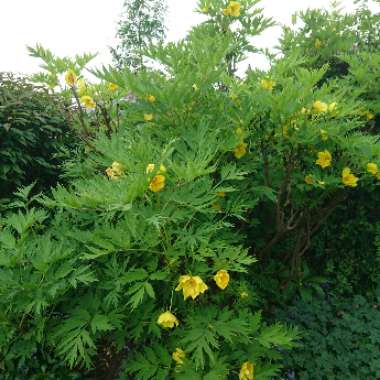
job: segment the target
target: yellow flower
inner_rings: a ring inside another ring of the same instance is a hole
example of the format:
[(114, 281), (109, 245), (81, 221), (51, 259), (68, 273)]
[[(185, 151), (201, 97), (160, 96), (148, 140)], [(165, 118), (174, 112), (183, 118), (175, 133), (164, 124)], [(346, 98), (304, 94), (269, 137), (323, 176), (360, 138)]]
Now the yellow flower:
[(318, 158), (315, 163), (323, 168), (323, 169), (327, 167), (331, 166), (332, 158), (332, 156), (330, 152), (326, 150), (325, 151), (319, 152), (318, 153)]
[(149, 174), (153, 172), (155, 168), (155, 164), (151, 163), (149, 163), (146, 168), (146, 174)]
[(154, 192), (158, 192), (162, 190), (165, 186), (165, 182), (166, 180), (165, 176), (158, 174), (152, 179), (149, 185), (149, 189)]
[(241, 4), (239, 2), (235, 1), (230, 1), (228, 7), (223, 10), (224, 15), (226, 16), (239, 17), (241, 13), (240, 12), (241, 8)]
[(304, 179), (306, 184), (311, 185), (313, 185), (314, 181), (313, 176), (309, 174), (310, 175), (306, 175)]
[(65, 74), (65, 81), (68, 86), (73, 87), (77, 82), (77, 77), (74, 71), (70, 69)]
[(377, 175), (379, 171), (378, 170), (378, 165), (375, 163), (370, 162), (370, 163), (367, 164), (367, 171), (371, 174), (375, 176)]
[(159, 316), (157, 320), (157, 324), (164, 328), (173, 328), (179, 325), (179, 322), (175, 315), (173, 315), (170, 311), (166, 311)]
[(248, 145), (246, 143), (242, 142), (237, 145), (234, 150), (234, 155), (238, 160), (247, 154), (247, 147)]
[(272, 91), (276, 84), (276, 82), (272, 80), (266, 79), (262, 79), (260, 83), (262, 89), (270, 91)]
[(251, 362), (248, 361), (244, 363), (243, 364), (240, 370), (239, 376), (239, 380), (254, 380), (254, 364)]
[(345, 186), (352, 187), (356, 187), (358, 182), (359, 178), (355, 176), (355, 175), (351, 173), (351, 169), (347, 167), (345, 167), (342, 172), (342, 181)]
[(117, 84), (113, 83), (109, 83), (108, 85), (108, 89), (113, 92), (117, 90), (119, 87)]
[(248, 298), (249, 294), (246, 292), (244, 291), (240, 293), (240, 295), (241, 299), (245, 299)]
[(184, 359), (186, 358), (186, 353), (180, 348), (176, 348), (176, 349), (172, 354), (172, 356), (173, 360), (178, 364), (176, 365), (180, 365), (184, 363)]
[(144, 114), (144, 121), (152, 121), (154, 117), (153, 114)]
[(148, 95), (146, 98), (147, 101), (151, 103), (154, 103), (156, 101), (156, 97), (153, 95)]
[(214, 277), (214, 280), (219, 288), (223, 290), (227, 287), (230, 279), (229, 273), (225, 270), (219, 270)]
[(92, 98), (92, 97), (85, 95), (80, 98), (81, 103), (83, 104), (85, 108), (90, 109), (94, 109), (96, 106), (96, 104)]
[(122, 176), (124, 174), (124, 170), (123, 165), (116, 161), (114, 161), (110, 167), (106, 169), (106, 173), (110, 179), (115, 180)]
[(329, 112), (333, 112), (337, 110), (337, 103), (335, 102), (331, 103), (328, 105), (328, 110)]
[(375, 116), (372, 112), (369, 111), (365, 113), (366, 116), (368, 121), (373, 120)]
[(216, 194), (217, 196), (222, 198), (226, 197), (226, 193), (224, 192), (217, 192)]
[(317, 113), (324, 113), (328, 111), (328, 105), (325, 103), (321, 101), (318, 100), (313, 103), (313, 110)]
[(191, 296), (193, 300), (208, 289), (208, 287), (199, 276), (183, 275), (179, 277), (179, 283), (175, 290), (178, 291), (182, 290), (183, 291), (184, 299), (185, 300)]
[(79, 96), (83, 96), (86, 93), (87, 89), (87, 85), (84, 79), (79, 79), (77, 82), (78, 90), (78, 94)]
[(321, 43), (320, 39), (317, 38), (315, 41), (315, 44), (314, 45), (316, 49), (320, 49), (322, 46), (322, 41)]
[(320, 131), (320, 136), (322, 140), (323, 141), (327, 141), (329, 137), (328, 134), (328, 132), (326, 130), (322, 129)]

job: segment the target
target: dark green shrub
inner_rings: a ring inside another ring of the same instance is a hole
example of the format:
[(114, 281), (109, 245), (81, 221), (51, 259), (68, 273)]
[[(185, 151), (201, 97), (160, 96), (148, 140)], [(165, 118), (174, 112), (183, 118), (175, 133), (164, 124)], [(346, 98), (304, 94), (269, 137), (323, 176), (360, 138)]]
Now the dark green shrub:
[(337, 210), (329, 219), (313, 242), (310, 257), (310, 265), (318, 274), (327, 276), (330, 281), (330, 292), (342, 295), (365, 294), (369, 296), (374, 293), (380, 282), (380, 256), (377, 252), (376, 238), (380, 231), (380, 193), (375, 190), (351, 195), (344, 205), (339, 206)]
[(286, 363), (287, 373), (285, 378), (301, 380), (337, 380), (380, 379), (380, 359), (379, 355), (380, 339), (380, 309), (378, 303), (371, 303), (361, 296), (356, 296), (343, 302), (335, 298), (325, 299), (314, 299), (310, 302), (300, 301), (293, 306), (280, 312), (277, 317), (300, 328), (303, 337), (301, 346), (287, 355)]
[(16, 77), (11, 74), (0, 73), (0, 198), (8, 197), (17, 187), (37, 180), (40, 189), (56, 182), (62, 160), (63, 147), (71, 140), (71, 136), (65, 115), (63, 101), (47, 92), (45, 88), (33, 85), (24, 78)]

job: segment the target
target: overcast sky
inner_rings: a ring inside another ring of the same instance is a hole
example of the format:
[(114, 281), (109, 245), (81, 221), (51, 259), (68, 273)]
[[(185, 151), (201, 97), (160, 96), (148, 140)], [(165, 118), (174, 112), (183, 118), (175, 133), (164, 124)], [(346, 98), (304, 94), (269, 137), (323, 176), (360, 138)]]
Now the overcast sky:
[[(108, 46), (115, 45), (115, 31), (124, 0), (0, 0), (0, 71), (8, 71), (30, 73), (38, 71), (38, 63), (36, 59), (28, 57), (26, 45), (34, 45), (38, 42), (60, 56), (86, 52), (100, 52), (96, 64), (111, 63)], [(184, 37), (191, 26), (201, 21), (202, 16), (193, 12), (197, 2), (196, 0), (168, 0), (169, 10), (166, 21), (168, 30), (168, 39), (173, 41)], [(328, 7), (331, 0), (263, 0), (262, 5), (266, 15), (271, 16), (280, 23), (289, 24), (291, 20), (291, 16), (295, 11), (312, 7)], [(264, 34), (257, 42), (261, 46), (274, 46), (280, 34), (279, 28), (274, 28)], [(352, 9), (353, 0), (344, 0), (340, 3), (347, 9)], [(255, 66), (260, 66), (260, 62), (256, 62)]]

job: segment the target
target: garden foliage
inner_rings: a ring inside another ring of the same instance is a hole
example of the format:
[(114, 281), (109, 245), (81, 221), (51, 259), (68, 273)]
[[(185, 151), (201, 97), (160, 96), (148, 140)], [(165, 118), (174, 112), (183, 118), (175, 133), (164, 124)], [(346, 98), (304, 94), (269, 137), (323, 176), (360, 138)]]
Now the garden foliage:
[[(62, 378), (80, 371), (82, 378), (207, 380), (226, 379), (270, 379), (280, 374), (285, 350), (292, 348), (298, 335), (297, 330), (278, 323), (268, 324), (258, 306), (268, 304), (258, 295), (269, 293), (272, 301), (280, 298), (292, 279), (299, 280), (305, 273), (305, 257), (322, 227), (342, 204), (364, 189), (375, 192), (379, 184), (380, 149), (372, 127), (377, 110), (356, 83), (358, 74), (342, 80), (331, 74), (328, 60), (314, 65), (298, 46), (274, 60), (270, 71), (249, 70), (242, 79), (236, 75), (239, 63), (256, 50), (251, 40), (274, 23), (265, 17), (255, 1), (200, 0), (197, 8), (207, 20), (193, 29), (185, 39), (175, 43), (151, 45), (144, 50), (145, 58), (154, 64), (141, 70), (105, 68), (93, 71), (101, 83), (92, 84), (84, 80), (86, 59), (78, 57), (78, 62), (58, 58), (41, 47), (31, 50), (32, 54), (43, 59), (45, 72), (34, 79), (55, 84), (65, 69), (65, 85), (61, 93), (65, 101), (71, 98), (76, 129), (85, 146), (83, 155), (74, 157), (65, 164), (65, 174), (69, 184), (56, 186), (50, 194), (28, 200), (28, 188), (19, 192), (18, 211), (3, 215), (0, 225), (0, 363), (7, 373), (26, 372), (30, 379), (38, 375), (29, 359), (58, 363)], [(313, 39), (314, 50), (323, 47)]]

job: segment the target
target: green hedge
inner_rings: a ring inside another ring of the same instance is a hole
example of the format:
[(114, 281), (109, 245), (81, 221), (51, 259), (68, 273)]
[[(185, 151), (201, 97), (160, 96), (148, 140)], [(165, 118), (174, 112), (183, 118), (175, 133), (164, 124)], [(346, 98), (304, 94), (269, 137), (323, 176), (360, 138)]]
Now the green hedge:
[(37, 181), (40, 188), (49, 186), (56, 182), (65, 147), (72, 139), (61, 98), (49, 94), (47, 89), (29, 83), (26, 78), (19, 77), (6, 73), (0, 73), (0, 198), (8, 198), (17, 187)]

